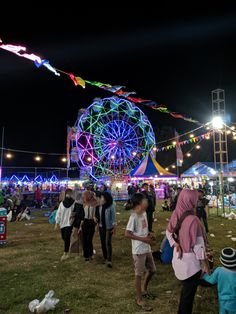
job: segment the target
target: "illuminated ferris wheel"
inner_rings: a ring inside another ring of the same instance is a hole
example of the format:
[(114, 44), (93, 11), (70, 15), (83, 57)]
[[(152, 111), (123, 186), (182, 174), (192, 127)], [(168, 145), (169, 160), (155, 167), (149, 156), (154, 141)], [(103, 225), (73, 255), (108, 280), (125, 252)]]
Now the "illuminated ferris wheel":
[(76, 137), (74, 147), (77, 153), (77, 159), (79, 167), (86, 167), (91, 169), (93, 175), (97, 177), (108, 175), (119, 175), (128, 174), (141, 160), (151, 149), (155, 144), (155, 136), (151, 125), (144, 113), (130, 101), (116, 97), (101, 99), (95, 99), (93, 103), (84, 111), (77, 121), (76, 130)]

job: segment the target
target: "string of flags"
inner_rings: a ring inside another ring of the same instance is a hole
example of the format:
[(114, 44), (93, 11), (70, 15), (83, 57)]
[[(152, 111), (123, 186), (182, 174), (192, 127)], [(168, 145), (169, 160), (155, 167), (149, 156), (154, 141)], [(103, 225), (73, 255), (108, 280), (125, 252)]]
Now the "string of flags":
[(15, 54), (20, 57), (25, 58), (34, 62), (34, 63), (37, 68), (44, 67), (55, 74), (56, 76), (60, 76), (60, 72), (61, 73), (68, 76), (73, 82), (75, 86), (80, 86), (83, 88), (85, 88), (87, 84), (95, 86), (102, 89), (110, 92), (118, 96), (118, 97), (122, 97), (127, 99), (134, 103), (142, 104), (149, 107), (162, 113), (168, 114), (173, 117), (177, 119), (182, 119), (189, 122), (200, 124), (200, 122), (189, 117), (187, 117), (179, 113), (171, 111), (165, 104), (160, 104), (155, 101), (135, 97), (131, 96), (137, 94), (133, 90), (132, 92), (124, 91), (125, 86), (105, 84), (100, 82), (84, 80), (84, 79), (71, 73), (58, 69), (52, 66), (47, 59), (42, 59), (38, 56), (32, 53), (31, 54), (27, 53), (26, 47), (9, 44), (4, 44), (0, 38), (0, 48)]
[(186, 140), (178, 142), (174, 142), (171, 144), (166, 146), (155, 148), (152, 149), (156, 151), (156, 152), (167, 151), (171, 149), (176, 148), (177, 144), (179, 146), (187, 145), (185, 144), (195, 143), (202, 140), (207, 139), (209, 139), (211, 135), (211, 132), (209, 132), (204, 134), (196, 136)]

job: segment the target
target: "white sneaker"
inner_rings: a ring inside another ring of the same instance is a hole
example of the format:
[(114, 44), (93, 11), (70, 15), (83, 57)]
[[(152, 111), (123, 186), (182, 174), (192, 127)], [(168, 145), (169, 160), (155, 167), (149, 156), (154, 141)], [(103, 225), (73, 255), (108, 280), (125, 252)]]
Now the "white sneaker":
[(71, 256), (67, 253), (64, 253), (61, 258), (61, 261), (63, 261), (69, 258)]

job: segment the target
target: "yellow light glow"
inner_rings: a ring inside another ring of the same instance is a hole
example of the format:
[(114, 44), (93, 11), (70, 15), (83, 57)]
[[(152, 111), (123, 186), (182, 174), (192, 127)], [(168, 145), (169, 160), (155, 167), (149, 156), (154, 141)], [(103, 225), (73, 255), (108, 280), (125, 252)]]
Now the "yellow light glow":
[(6, 156), (7, 159), (11, 159), (13, 156), (11, 153), (7, 153)]
[(41, 156), (37, 156), (36, 155), (35, 160), (39, 162), (39, 160), (40, 162), (42, 158), (41, 157)]

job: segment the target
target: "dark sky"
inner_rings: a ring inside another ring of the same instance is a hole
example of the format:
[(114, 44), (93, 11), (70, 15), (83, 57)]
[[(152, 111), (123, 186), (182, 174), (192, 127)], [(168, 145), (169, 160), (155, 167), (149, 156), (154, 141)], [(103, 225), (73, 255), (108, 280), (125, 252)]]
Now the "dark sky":
[[(0, 36), (4, 43), (20, 44), (27, 47), (29, 51), (49, 60), (52, 65), (58, 68), (78, 75), (85, 79), (126, 86), (128, 91), (136, 91), (138, 97), (150, 99), (165, 103), (171, 109), (204, 122), (210, 121), (211, 111), (211, 90), (218, 88), (225, 88), (227, 109), (232, 121), (236, 121), (235, 105), (236, 101), (236, 44), (236, 13), (233, 9), (200, 9), (185, 13), (151, 10), (136, 14), (129, 14), (122, 9), (92, 13), (86, 10), (78, 13), (75, 18), (57, 18), (44, 20), (43, 15), (37, 19), (32, 16), (29, 25), (19, 23), (17, 27), (1, 27), (2, 32)], [(65, 152), (66, 142), (66, 124), (74, 125), (79, 108), (88, 106), (94, 98), (112, 95), (94, 87), (87, 86), (85, 90), (74, 86), (72, 81), (64, 76), (59, 78), (45, 69), (37, 69), (32, 62), (4, 51), (0, 49), (0, 85), (1, 105), (0, 126), (5, 126), (5, 147), (46, 152)], [(182, 132), (195, 128), (194, 124), (183, 122), (139, 105), (140, 109), (144, 111), (150, 119), (157, 136), (165, 124)], [(33, 165), (31, 156), (17, 154), (12, 161), (4, 161), (6, 165)], [(206, 143), (206, 148), (197, 154), (187, 165), (196, 161), (210, 159), (210, 145)], [(58, 158), (45, 158), (43, 165), (60, 166)], [(166, 159), (160, 155), (157, 159), (166, 165)], [(231, 145), (230, 158), (236, 157)], [(41, 26), (37, 29), (33, 25), (39, 21)], [(174, 162), (174, 156), (172, 152), (171, 158)]]

